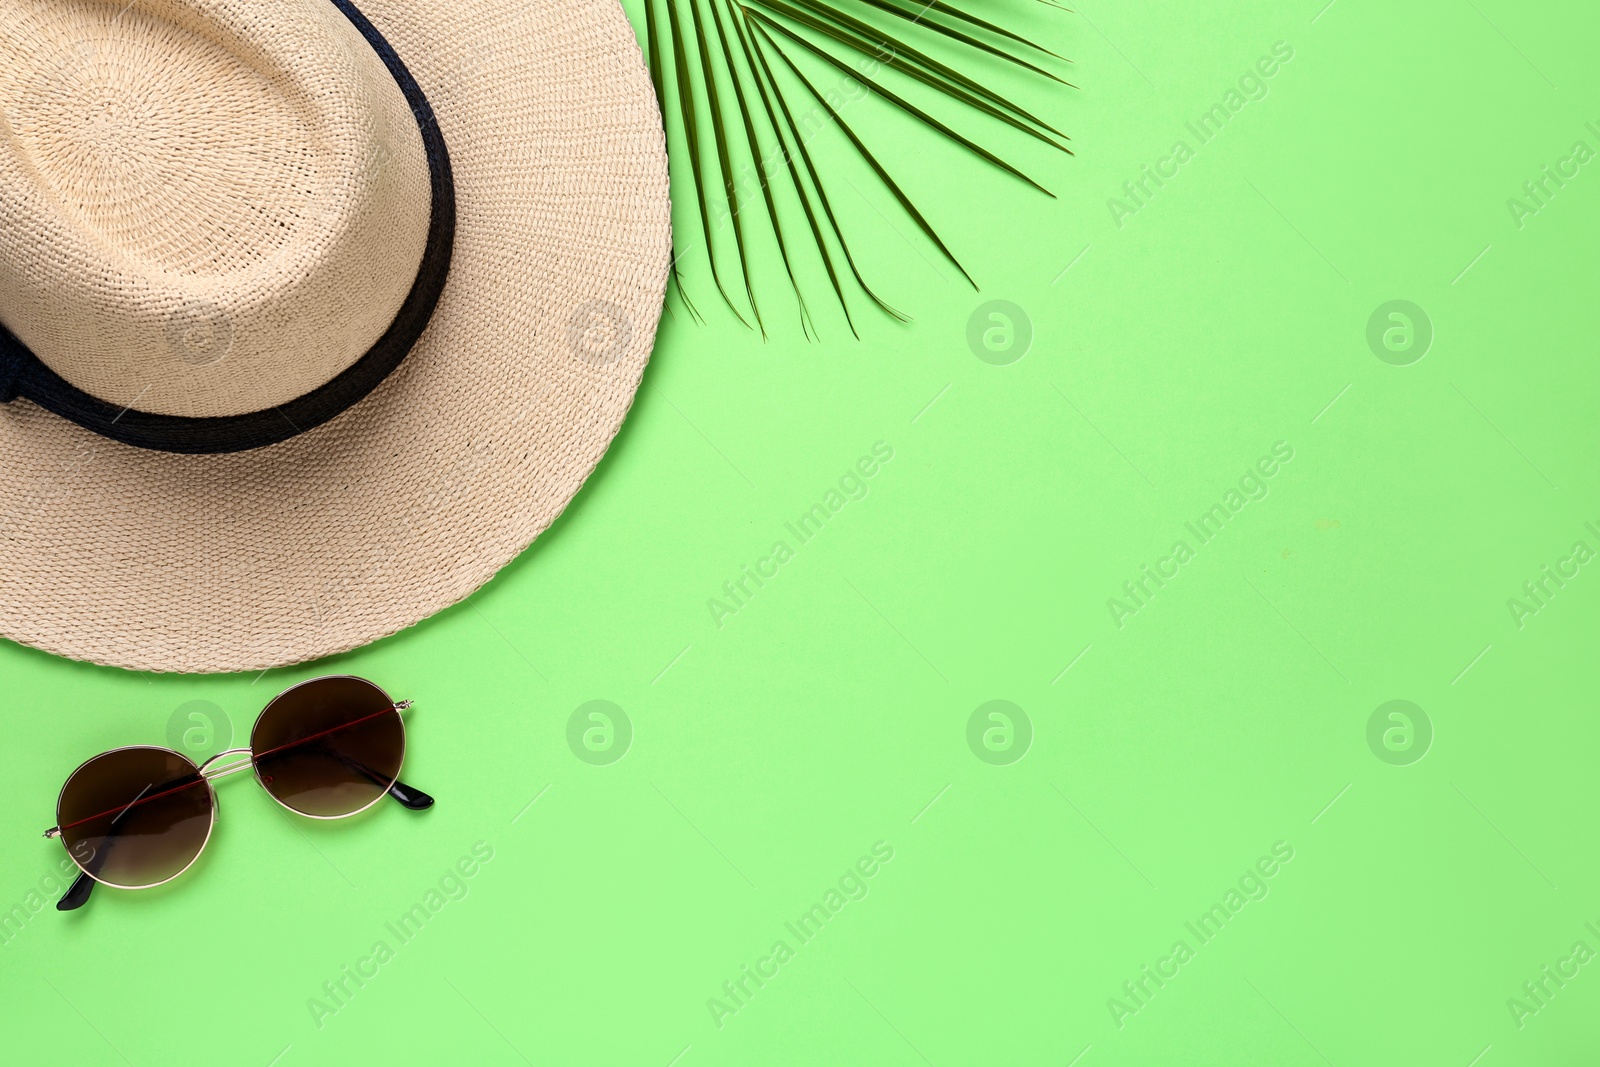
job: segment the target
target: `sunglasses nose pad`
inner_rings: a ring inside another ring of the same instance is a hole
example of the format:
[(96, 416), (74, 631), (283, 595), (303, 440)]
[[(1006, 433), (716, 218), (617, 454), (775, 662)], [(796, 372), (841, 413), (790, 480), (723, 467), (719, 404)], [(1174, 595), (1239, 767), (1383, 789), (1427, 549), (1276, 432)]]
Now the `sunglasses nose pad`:
[(388, 794), (410, 810), (424, 810), (432, 806), (435, 802), (432, 796), (396, 780), (388, 790)]

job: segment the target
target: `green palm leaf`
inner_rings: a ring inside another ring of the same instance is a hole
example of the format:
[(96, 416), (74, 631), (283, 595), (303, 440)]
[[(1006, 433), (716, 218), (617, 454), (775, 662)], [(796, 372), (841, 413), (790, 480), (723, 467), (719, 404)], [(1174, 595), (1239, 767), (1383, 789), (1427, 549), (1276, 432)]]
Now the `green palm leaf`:
[[(800, 327), (808, 339), (816, 334), (795, 257), (804, 247), (792, 227), (802, 220), (848, 327), (859, 338), (847, 291), (857, 287), (885, 316), (910, 321), (868, 286), (831, 201), (805, 128), (788, 99), (797, 91), (815, 102), (806, 115), (824, 115), (904, 213), (975, 289), (977, 285), (922, 211), (797, 59), (842, 72), (880, 100), (995, 168), (1048, 197), (1054, 195), (995, 150), (965, 135), (891, 85), (893, 79), (920, 86), (947, 106), (997, 122), (1070, 156), (1065, 133), (959, 64), (1005, 70), (1047, 86), (1072, 87), (1048, 65), (1068, 61), (1013, 29), (940, 0), (645, 0), (646, 54), (672, 144), (681, 139), (684, 153), (672, 155), (674, 172), (687, 170), (700, 230), (675, 249), (670, 281), (691, 317), (704, 321), (689, 299), (677, 264), (686, 255), (707, 263), (713, 285), (737, 320), (766, 334), (750, 239), (763, 230), (770, 235), (797, 303)], [(737, 264), (750, 319), (730, 296), (718, 261), (731, 256)], [(754, 175), (760, 193), (741, 188), (741, 182)], [(785, 219), (798, 200), (799, 215)]]

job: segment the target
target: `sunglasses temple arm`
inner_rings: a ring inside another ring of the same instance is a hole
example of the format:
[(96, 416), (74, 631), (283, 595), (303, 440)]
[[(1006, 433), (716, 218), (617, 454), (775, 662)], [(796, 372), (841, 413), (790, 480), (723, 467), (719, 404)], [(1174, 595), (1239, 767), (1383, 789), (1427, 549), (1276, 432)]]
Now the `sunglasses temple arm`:
[[(425, 810), (431, 807), (435, 802), (433, 797), (396, 779), (386, 787), (390, 796), (410, 810)], [(384, 785), (387, 779), (362, 763), (347, 755), (335, 751), (330, 753), (342, 762), (375, 784)]]
[[(86, 905), (96, 881), (84, 870), (58, 901), (56, 907), (58, 911), (74, 910)], [(111, 839), (120, 832), (119, 823), (126, 809), (110, 822), (107, 832), (107, 848)], [(93, 853), (87, 862), (96, 865), (97, 870), (101, 853)]]
[[(58, 911), (76, 910), (86, 904), (95, 885), (95, 881), (86, 871), (82, 871), (78, 877), (58, 901), (56, 907)], [(120, 815), (111, 821), (107, 833), (107, 848), (110, 841), (119, 831)], [(87, 863), (98, 865), (101, 853), (92, 853)]]
[(389, 795), (410, 810), (424, 810), (435, 804), (432, 796), (396, 780), (388, 789)]
[(56, 904), (56, 910), (61, 911), (69, 911), (82, 907), (88, 900), (95, 884), (94, 880), (86, 873), (81, 873), (78, 877)]

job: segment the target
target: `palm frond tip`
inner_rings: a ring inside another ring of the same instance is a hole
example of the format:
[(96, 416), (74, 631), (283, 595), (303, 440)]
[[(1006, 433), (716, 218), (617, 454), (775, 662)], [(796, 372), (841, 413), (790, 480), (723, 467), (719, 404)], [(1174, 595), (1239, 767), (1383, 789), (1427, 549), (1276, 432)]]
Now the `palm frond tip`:
[[(764, 225), (777, 249), (805, 336), (816, 333), (794, 258), (809, 236), (852, 335), (860, 337), (848, 302), (846, 276), (882, 313), (903, 322), (908, 318), (879, 297), (862, 275), (808, 142), (822, 124), (834, 126), (907, 217), (975, 289), (977, 285), (920, 209), (796, 59), (838, 70), (880, 100), (995, 168), (1048, 196), (1055, 195), (1021, 169), (890, 87), (891, 80), (920, 84), (958, 111), (987, 117), (1069, 155), (1065, 134), (985, 81), (936, 57), (933, 51), (1060, 88), (1072, 85), (1046, 65), (1069, 61), (1012, 29), (939, 0), (645, 0), (645, 52), (672, 144), (680, 140), (685, 151), (673, 159), (675, 173), (687, 170), (700, 225), (674, 249), (671, 280), (692, 319), (704, 320), (690, 300), (677, 264), (686, 255), (705, 261), (717, 292), (738, 321), (767, 335), (749, 242)], [(727, 255), (735, 258), (749, 319), (731, 297), (718, 262)], [(817, 106), (792, 107), (790, 96), (799, 90)], [(794, 196), (775, 196), (774, 185)]]

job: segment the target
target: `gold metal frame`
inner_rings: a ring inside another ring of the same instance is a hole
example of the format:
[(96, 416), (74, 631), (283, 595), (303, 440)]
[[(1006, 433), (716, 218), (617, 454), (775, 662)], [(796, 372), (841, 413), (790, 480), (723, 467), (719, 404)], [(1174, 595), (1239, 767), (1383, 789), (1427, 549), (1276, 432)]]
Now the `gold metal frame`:
[[(198, 764), (185, 754), (163, 746), (131, 745), (108, 750), (83, 761), (67, 776), (58, 795), (56, 810), (58, 825), (45, 830), (43, 837), (60, 839), (64, 849), (81, 872), (98, 884), (117, 889), (135, 890), (156, 888), (179, 877), (190, 869), (203, 853), (214, 831), (220, 807), (213, 782), (250, 768), (266, 795), (292, 814), (323, 821), (332, 821), (352, 817), (370, 809), (387, 795), (388, 788), (381, 790), (374, 799), (360, 808), (342, 815), (322, 816), (300, 811), (283, 802), (261, 780), (252, 747), (226, 749)], [(61, 808), (67, 786), (75, 775), (89, 764), (107, 755), (130, 750), (149, 750), (169, 753), (189, 764), (206, 784), (210, 797), (210, 821), (205, 838), (195, 854), (183, 868), (159, 882), (136, 886), (121, 885), (104, 879), (89, 871), (68, 846), (60, 828)], [(251, 737), (268, 709), (286, 694), (312, 683), (337, 679), (359, 681), (376, 689), (393, 708), (400, 719), (402, 732), (400, 765), (390, 787), (399, 780), (399, 770), (403, 769), (407, 743), (403, 712), (414, 706), (411, 700), (395, 701), (384, 689), (368, 679), (348, 674), (320, 676), (297, 683), (282, 691), (266, 703), (252, 725)], [(241, 756), (246, 757), (211, 770), (211, 765), (225, 756)]]
[(58, 826), (50, 828), (43, 836), (59, 838), (69, 856), (82, 873), (98, 883), (113, 888), (134, 890), (154, 888), (176, 879), (193, 866), (208, 845), (215, 828), (219, 806), (214, 788), (202, 772), (202, 765), (196, 765), (192, 759), (184, 754), (163, 746), (134, 745), (123, 746), (100, 753), (80, 763), (67, 778), (58, 794), (56, 812), (59, 824), (61, 805), (68, 785), (76, 774), (89, 764), (105, 756), (124, 751), (151, 750), (175, 755), (193, 768), (206, 782), (210, 798), (210, 820), (205, 838), (193, 857), (177, 872), (159, 882), (136, 886), (122, 885), (102, 878), (91, 872), (66, 844), (65, 839)]
[[(284, 696), (308, 684), (331, 679), (346, 679), (362, 682), (373, 687), (393, 706), (400, 718), (402, 730), (400, 763), (394, 780), (399, 781), (399, 770), (403, 769), (407, 743), (404, 726), (403, 712), (412, 706), (412, 701), (396, 701), (381, 687), (367, 679), (352, 675), (330, 675), (307, 680), (296, 684), (282, 691), (263, 708), (251, 730), (252, 742), (256, 726), (269, 708)], [(278, 804), (294, 814), (322, 821), (333, 821), (358, 815), (379, 803), (387, 793), (387, 789), (381, 790), (373, 800), (359, 809), (342, 815), (324, 816), (303, 812), (290, 806), (274, 795), (260, 778), (260, 771), (252, 757), (248, 763), (264, 791)], [(235, 770), (243, 768), (239, 765), (232, 765), (222, 773), (231, 773)], [(253, 747), (242, 750), (253, 754)], [(217, 755), (227, 755), (226, 751)]]

